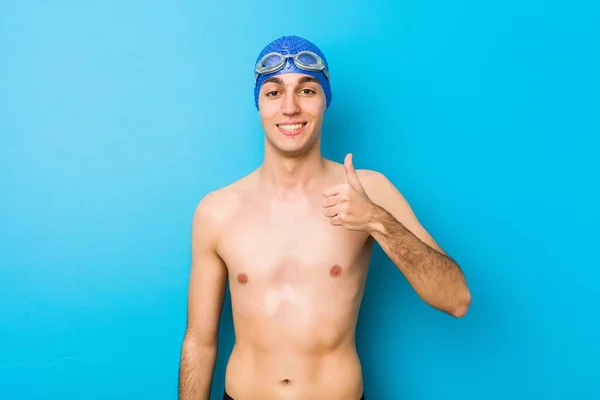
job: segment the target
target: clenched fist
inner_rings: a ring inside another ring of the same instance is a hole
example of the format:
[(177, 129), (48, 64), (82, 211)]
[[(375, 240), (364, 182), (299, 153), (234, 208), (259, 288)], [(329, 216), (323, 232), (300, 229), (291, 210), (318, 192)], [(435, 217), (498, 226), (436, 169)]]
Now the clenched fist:
[(340, 184), (327, 188), (324, 193), (323, 205), (325, 209), (324, 215), (329, 218), (331, 225), (340, 226), (353, 231), (369, 231), (376, 205), (369, 198), (364, 189), (354, 168), (352, 160), (352, 154), (348, 154), (345, 158), (344, 165), (347, 179), (347, 183)]

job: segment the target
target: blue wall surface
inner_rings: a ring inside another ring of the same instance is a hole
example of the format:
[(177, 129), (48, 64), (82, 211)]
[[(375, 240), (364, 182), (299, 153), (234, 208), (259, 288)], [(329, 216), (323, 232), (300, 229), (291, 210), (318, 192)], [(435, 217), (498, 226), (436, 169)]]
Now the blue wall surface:
[[(263, 138), (252, 96), (252, 67), (259, 50), (269, 41), (286, 33), (308, 37), (324, 50), (331, 65), (334, 98), (324, 126), (323, 153), (338, 162), (352, 151), (356, 167), (381, 170), (400, 188), (433, 238), (464, 268), (474, 297), (468, 316), (457, 320), (430, 308), (421, 301), (380, 249), (376, 247), (358, 327), (358, 347), (364, 366), (366, 397), (371, 400), (600, 399), (600, 352), (598, 235), (600, 103), (600, 7), (593, 1), (405, 1), (383, 0), (277, 2), (209, 1), (1, 1), (0, 12), (0, 399), (176, 399), (180, 349), (184, 326), (189, 264), (189, 231), (194, 206), (204, 194), (246, 174), (262, 161)], [(230, 302), (226, 300), (213, 393), (215, 400), (222, 393), (224, 368), (233, 343)]]

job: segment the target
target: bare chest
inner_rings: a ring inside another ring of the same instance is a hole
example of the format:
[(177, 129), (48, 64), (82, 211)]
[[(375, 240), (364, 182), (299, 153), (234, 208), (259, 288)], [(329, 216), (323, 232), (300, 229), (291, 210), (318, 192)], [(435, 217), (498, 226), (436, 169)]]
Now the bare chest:
[(230, 276), (242, 281), (251, 280), (271, 285), (283, 284), (292, 281), (297, 283), (310, 282), (325, 276), (356, 275), (356, 270), (365, 268), (368, 234), (361, 232), (353, 232), (340, 227), (331, 226), (317, 197), (314, 201), (309, 201), (298, 204), (271, 205), (251, 204), (245, 205), (231, 222), (222, 236), (219, 246), (219, 253), (227, 265)]

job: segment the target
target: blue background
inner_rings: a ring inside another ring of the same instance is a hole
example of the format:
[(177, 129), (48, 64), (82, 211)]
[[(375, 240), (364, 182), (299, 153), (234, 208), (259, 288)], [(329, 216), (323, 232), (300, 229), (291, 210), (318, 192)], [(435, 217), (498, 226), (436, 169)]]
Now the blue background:
[[(331, 64), (334, 98), (324, 126), (323, 153), (337, 162), (353, 151), (357, 168), (377, 169), (388, 175), (408, 199), (424, 226), (465, 270), (474, 299), (467, 317), (455, 320), (423, 304), (378, 247), (375, 252), (357, 332), (367, 399), (600, 399), (598, 297), (600, 278), (598, 255), (598, 162), (600, 94), (599, 6), (593, 1), (354, 1), (256, 2), (138, 1), (2, 1), (0, 11), (0, 397), (6, 399), (175, 399), (180, 349), (184, 326), (189, 262), (189, 231), (194, 206), (205, 193), (239, 178), (262, 162), (263, 137), (252, 97), (252, 65), (264, 44), (285, 33), (305, 36), (322, 47)], [(226, 300), (213, 391), (215, 400), (222, 393), (225, 362), (233, 344), (230, 303)]]

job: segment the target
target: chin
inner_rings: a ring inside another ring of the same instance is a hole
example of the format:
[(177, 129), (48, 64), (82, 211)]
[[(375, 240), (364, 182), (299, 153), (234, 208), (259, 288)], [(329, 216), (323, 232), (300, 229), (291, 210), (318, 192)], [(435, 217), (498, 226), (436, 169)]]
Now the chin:
[(288, 143), (280, 143), (276, 142), (272, 144), (278, 152), (282, 154), (291, 156), (300, 154), (306, 151), (307, 146), (303, 144), (299, 143), (294, 144)]
[(308, 153), (313, 149), (317, 142), (316, 138), (312, 137), (304, 140), (299, 141), (295, 141), (277, 140), (271, 143), (276, 150), (280, 153), (291, 157), (298, 156), (303, 154)]

